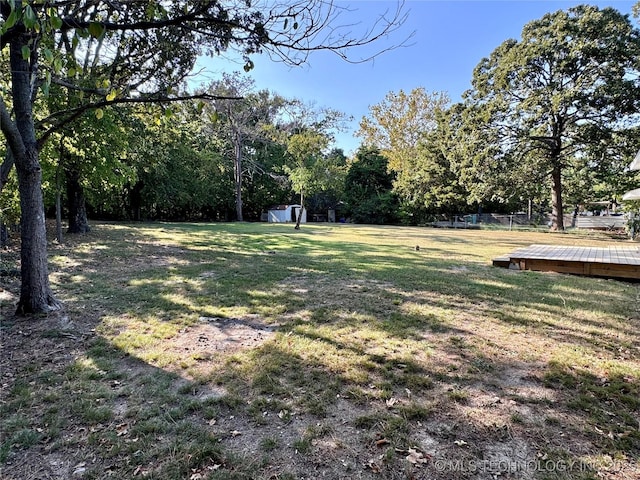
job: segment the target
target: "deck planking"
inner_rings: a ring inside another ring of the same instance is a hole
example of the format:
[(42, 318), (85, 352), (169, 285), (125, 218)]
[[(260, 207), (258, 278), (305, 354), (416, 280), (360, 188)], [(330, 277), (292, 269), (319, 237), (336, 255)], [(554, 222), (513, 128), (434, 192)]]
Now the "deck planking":
[(640, 247), (616, 245), (605, 247), (564, 246), (535, 244), (528, 247), (518, 249), (508, 255), (494, 259), (493, 265), (522, 270), (547, 271), (612, 278), (640, 279)]

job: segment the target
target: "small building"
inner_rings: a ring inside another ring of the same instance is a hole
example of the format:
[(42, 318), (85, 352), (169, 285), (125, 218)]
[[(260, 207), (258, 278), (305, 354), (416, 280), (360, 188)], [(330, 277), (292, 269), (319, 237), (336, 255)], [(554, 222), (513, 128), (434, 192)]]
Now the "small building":
[[(277, 205), (268, 209), (268, 223), (295, 223), (299, 212), (302, 207), (301, 205)], [(305, 208), (302, 213), (301, 223), (307, 223), (307, 213)]]
[[(622, 198), (623, 201), (635, 201), (640, 200), (640, 189), (634, 189), (624, 194)], [(636, 170), (640, 170), (640, 150), (628, 168), (632, 171)]]
[[(628, 214), (628, 224), (630, 236), (631, 240), (635, 239), (638, 233), (638, 228), (640, 221), (637, 212), (630, 211)], [(640, 201), (640, 188), (629, 191), (622, 196), (622, 201)], [(632, 171), (636, 170), (640, 170), (640, 150), (628, 168)]]

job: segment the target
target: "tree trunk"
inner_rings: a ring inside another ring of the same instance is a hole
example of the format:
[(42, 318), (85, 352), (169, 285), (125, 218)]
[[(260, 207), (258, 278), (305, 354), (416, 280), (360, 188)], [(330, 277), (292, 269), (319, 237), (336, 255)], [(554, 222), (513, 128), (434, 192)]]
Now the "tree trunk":
[(0, 221), (0, 248), (4, 248), (8, 247), (9, 243), (9, 239), (8, 230), (6, 224)]
[(303, 192), (301, 192), (300, 197), (301, 202), (300, 203), (301, 206), (299, 212), (298, 210), (298, 215), (296, 220), (296, 224), (294, 228), (299, 231), (303, 213), (305, 208), (304, 205), (304, 197)]
[(56, 192), (56, 239), (59, 244), (63, 244), (62, 222), (62, 218), (61, 193), (59, 189)]
[(15, 124), (1, 126), (14, 156), (19, 188), (21, 211), (21, 284), (20, 298), (17, 307), (17, 314), (44, 313), (59, 309), (60, 305), (51, 292), (48, 275), (46, 230), (43, 199), (41, 185), (42, 176), (35, 133), (32, 98), (32, 90), (36, 74), (37, 59), (33, 58), (28, 61), (23, 58), (22, 47), (29, 47), (34, 57), (38, 46), (30, 46), (31, 37), (23, 33), (10, 41), (10, 58), (13, 104), (15, 115)]
[(562, 200), (562, 172), (561, 168), (557, 162), (554, 162), (553, 170), (551, 175), (552, 179), (552, 222), (551, 229), (554, 231), (564, 231), (564, 216)]
[(129, 190), (129, 206), (131, 219), (134, 221), (142, 221), (142, 192), (144, 185), (144, 181), (137, 181)]
[(240, 133), (236, 133), (234, 136), (234, 173), (235, 185), (236, 213), (237, 221), (242, 222), (243, 218), (242, 184), (242, 141)]
[(68, 233), (86, 233), (90, 231), (90, 227), (88, 223), (86, 208), (86, 204), (83, 186), (80, 182), (80, 175), (76, 168), (69, 167), (65, 169), (67, 189), (67, 201), (69, 220)]
[(18, 304), (17, 313), (22, 314), (47, 312), (57, 310), (60, 306), (51, 293), (48, 275), (46, 231), (44, 209), (41, 187), (41, 170), (38, 163), (38, 157), (35, 145), (30, 151), (29, 158), (24, 160), (27, 165), (22, 165), (22, 159), (16, 158), (16, 164), (18, 175), (21, 211), (21, 276), (22, 280), (20, 299)]

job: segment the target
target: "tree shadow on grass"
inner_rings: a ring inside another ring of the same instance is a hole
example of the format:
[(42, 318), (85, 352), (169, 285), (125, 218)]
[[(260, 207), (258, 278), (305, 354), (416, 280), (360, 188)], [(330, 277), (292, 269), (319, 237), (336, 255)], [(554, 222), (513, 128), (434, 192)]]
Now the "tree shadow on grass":
[[(480, 263), (441, 258), (447, 248), (430, 256), (356, 242), (346, 248), (340, 243), (297, 236), (291, 246), (283, 231), (268, 239), (228, 234), (207, 241), (208, 227), (191, 228), (194, 237), (174, 250), (151, 241), (109, 245), (79, 254), (79, 263), (94, 268), (75, 284), (71, 270), (63, 289), (72, 293), (67, 302), (71, 321), (83, 323), (79, 333), (55, 325), (31, 331), (20, 320), (8, 328), (22, 356), (15, 359), (15, 376), (3, 397), (4, 426), (11, 439), (1, 452), (9, 458), (78, 459), (68, 472), (84, 462), (89, 477), (101, 478), (109, 474), (125, 478), (151, 471), (158, 478), (185, 478), (198, 472), (208, 476), (264, 478), (285, 472), (303, 476), (329, 470), (335, 477), (390, 478), (461, 478), (452, 468), (438, 470), (435, 461), (415, 465), (405, 460), (410, 448), (417, 447), (426, 459), (465, 459), (467, 467), (486, 459), (531, 460), (541, 459), (590, 461), (605, 456), (620, 459), (623, 468), (631, 468), (640, 449), (633, 421), (638, 415), (638, 375), (631, 362), (628, 374), (614, 370), (604, 377), (571, 362), (575, 357), (550, 361), (538, 351), (529, 359), (517, 344), (533, 336), (588, 350), (584, 358), (596, 358), (601, 350), (617, 369), (625, 363), (612, 357), (616, 329), (622, 339), (635, 335), (637, 323), (621, 321), (631, 311), (615, 302), (636, 297), (629, 287), (613, 282), (494, 270)], [(117, 329), (137, 328), (159, 349), (199, 319), (234, 309), (278, 323), (281, 332), (268, 343), (246, 351), (213, 355), (196, 378), (177, 361), (161, 369), (142, 359), (145, 348), (116, 348), (119, 330), (96, 335), (108, 318), (118, 317)], [(512, 330), (507, 340), (490, 342), (486, 327)], [(581, 321), (592, 329), (612, 330), (604, 345), (580, 326)], [(166, 259), (166, 266), (143, 260), (148, 253)], [(557, 478), (588, 478), (594, 469)], [(540, 311), (542, 322), (524, 312)], [(563, 314), (572, 317), (569, 325), (561, 326)], [(123, 247), (125, 260), (112, 261)], [(160, 242), (174, 227), (157, 235)], [(599, 315), (585, 318), (581, 309)]]

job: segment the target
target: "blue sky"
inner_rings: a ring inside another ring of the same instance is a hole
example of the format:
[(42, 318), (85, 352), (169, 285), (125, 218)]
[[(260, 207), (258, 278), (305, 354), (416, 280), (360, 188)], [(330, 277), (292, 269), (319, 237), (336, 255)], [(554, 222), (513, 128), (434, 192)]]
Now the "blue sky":
[[(328, 52), (316, 52), (310, 56), (308, 65), (292, 68), (263, 56), (254, 58), (255, 68), (248, 75), (254, 78), (257, 89), (268, 89), (289, 98), (298, 98), (342, 111), (354, 118), (348, 125), (349, 131), (338, 135), (335, 147), (343, 148), (348, 155), (356, 150), (360, 143), (353, 135), (362, 116), (368, 114), (369, 106), (380, 102), (388, 92), (424, 87), (428, 91), (447, 91), (454, 102), (458, 101), (462, 93), (469, 88), (474, 67), (504, 41), (510, 38), (519, 39), (523, 25), (547, 13), (585, 3), (614, 7), (624, 13), (630, 13), (635, 1), (615, 1), (487, 0), (410, 0), (404, 5), (409, 14), (406, 21), (395, 35), (362, 50), (354, 49), (350, 56), (357, 59), (401, 42), (411, 33), (415, 31), (407, 46), (389, 51), (364, 64), (351, 64)], [(337, 4), (355, 9), (342, 19), (359, 24), (358, 28), (372, 24), (379, 15), (395, 7), (395, 2), (362, 0), (341, 1)], [(202, 63), (214, 79), (221, 71), (242, 70), (242, 65), (217, 57)]]

